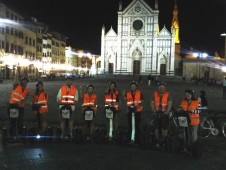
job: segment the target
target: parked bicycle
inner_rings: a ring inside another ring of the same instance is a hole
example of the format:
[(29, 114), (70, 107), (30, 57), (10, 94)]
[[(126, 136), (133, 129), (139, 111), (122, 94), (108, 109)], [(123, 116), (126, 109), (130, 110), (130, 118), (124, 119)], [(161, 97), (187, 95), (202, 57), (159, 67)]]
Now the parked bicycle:
[(219, 134), (219, 130), (215, 127), (213, 120), (208, 116), (208, 109), (205, 107), (199, 109), (201, 110), (200, 117), (200, 123), (198, 129), (198, 137), (201, 138), (207, 138), (211, 135), (216, 136)]

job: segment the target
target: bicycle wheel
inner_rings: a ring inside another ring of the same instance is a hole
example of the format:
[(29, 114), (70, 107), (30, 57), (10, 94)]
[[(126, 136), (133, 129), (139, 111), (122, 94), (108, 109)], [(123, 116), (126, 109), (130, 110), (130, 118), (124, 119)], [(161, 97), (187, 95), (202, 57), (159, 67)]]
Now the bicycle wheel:
[(211, 133), (211, 129), (213, 126), (211, 122), (212, 121), (210, 121), (206, 118), (204, 118), (201, 122), (198, 127), (198, 137), (201, 138), (205, 138), (209, 137), (210, 133)]
[(225, 121), (222, 126), (222, 130), (221, 128), (223, 136), (226, 138), (226, 121)]
[(183, 127), (179, 126), (179, 125), (176, 118), (174, 117), (176, 116), (171, 116), (169, 119), (169, 129), (168, 130), (170, 135), (175, 136), (181, 136), (184, 132), (184, 131)]

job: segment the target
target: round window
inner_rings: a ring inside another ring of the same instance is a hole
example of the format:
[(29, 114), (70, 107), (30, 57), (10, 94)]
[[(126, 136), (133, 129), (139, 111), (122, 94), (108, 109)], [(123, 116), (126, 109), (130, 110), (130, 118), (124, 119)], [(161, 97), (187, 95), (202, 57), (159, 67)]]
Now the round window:
[(135, 20), (133, 23), (133, 28), (137, 31), (141, 30), (143, 26), (143, 22), (140, 20)]

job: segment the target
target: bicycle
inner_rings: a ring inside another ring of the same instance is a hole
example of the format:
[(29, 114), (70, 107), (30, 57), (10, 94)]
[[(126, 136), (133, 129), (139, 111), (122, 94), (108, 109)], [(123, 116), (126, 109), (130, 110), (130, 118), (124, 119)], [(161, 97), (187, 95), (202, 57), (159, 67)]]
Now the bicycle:
[(179, 125), (177, 112), (176, 109), (172, 108), (172, 109), (169, 113), (169, 128), (168, 130), (170, 135), (173, 136), (178, 136), (176, 137), (181, 136), (183, 135), (183, 133), (184, 129)]
[(200, 117), (201, 118), (200, 123), (198, 129), (198, 137), (204, 139), (202, 138), (207, 138), (211, 135), (216, 136), (219, 134), (219, 130), (216, 128), (215, 127), (215, 126), (212, 119), (208, 117), (208, 111), (206, 107), (204, 107), (199, 110), (201, 110)]

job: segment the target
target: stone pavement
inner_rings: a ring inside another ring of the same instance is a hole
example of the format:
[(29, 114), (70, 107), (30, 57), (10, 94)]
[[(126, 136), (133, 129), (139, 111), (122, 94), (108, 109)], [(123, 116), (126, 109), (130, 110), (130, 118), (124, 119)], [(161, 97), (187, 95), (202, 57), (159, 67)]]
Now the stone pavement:
[[(166, 153), (158, 151), (139, 149), (141, 148), (122, 147), (114, 145), (80, 144), (72, 144), (68, 143), (56, 144), (34, 144), (36, 145), (11, 144), (4, 147), (0, 144), (0, 170), (8, 169), (13, 170), (23, 169), (28, 170), (38, 169), (43, 170), (86, 169), (84, 170), (94, 169), (98, 170), (113, 169), (126, 170), (128, 169), (133, 170), (140, 169), (144, 170), (155, 169), (159, 170), (164, 169), (173, 170), (182, 169), (189, 170), (191, 169), (224, 170), (226, 166), (225, 158), (226, 156), (226, 139), (221, 136), (207, 138), (204, 142), (204, 154), (201, 160), (195, 160), (189, 156), (184, 154)], [(176, 108), (179, 107), (181, 99), (184, 97), (184, 90), (188, 88), (192, 88), (198, 93), (201, 89), (207, 91), (207, 96), (209, 103), (209, 113), (215, 118), (221, 118), (225, 116), (226, 110), (225, 100), (222, 99), (222, 88), (219, 86), (205, 86), (201, 84), (197, 86), (191, 82), (185, 82), (175, 79), (170, 80), (165, 78), (159, 78), (167, 81), (168, 89), (171, 93), (173, 98), (173, 103)], [(91, 83), (95, 85), (95, 90), (98, 96), (98, 113), (96, 117), (96, 125), (104, 124), (103, 103), (103, 91), (110, 80), (115, 80), (118, 84), (119, 91), (129, 90), (129, 82), (133, 79), (138, 80), (137, 78), (127, 77), (105, 77), (107, 78), (78, 79), (73, 82), (77, 87), (81, 86), (85, 89), (86, 85)], [(49, 106), (50, 111), (47, 117), (49, 125), (58, 125), (58, 109), (56, 106), (56, 95), (60, 87), (65, 82), (59, 81), (53, 81), (51, 82), (45, 81), (45, 88), (49, 95), (50, 99)], [(6, 103), (7, 103), (12, 86), (10, 81), (4, 81), (0, 86), (0, 121), (0, 126), (7, 125)], [(152, 85), (148, 87), (146, 79), (137, 86), (143, 91), (145, 100), (144, 105), (144, 110), (142, 114), (142, 121), (147, 122), (150, 117), (150, 97), (156, 86)], [(127, 121), (125, 111), (126, 107), (125, 102), (121, 101), (121, 108), (119, 118), (119, 126), (126, 126)], [(29, 106), (25, 113), (25, 124), (34, 123), (34, 119)], [(76, 114), (75, 125), (83, 124), (83, 120), (79, 111)], [(31, 94), (34, 92), (35, 82), (30, 82), (28, 86), (31, 90)], [(77, 110), (81, 109), (81, 100), (77, 106)]]
[(198, 170), (202, 169), (209, 170), (225, 170), (226, 164), (225, 160), (226, 154), (225, 147), (226, 149), (226, 139), (218, 137), (211, 137), (203, 142), (203, 147), (204, 149), (202, 158), (199, 160), (193, 159), (190, 155), (183, 153), (167, 153), (163, 151), (151, 150), (144, 149), (133, 147), (124, 147), (111, 144), (106, 144), (100, 145), (91, 143), (87, 144), (58, 143), (56, 144), (29, 144), (25, 145), (21, 144), (17, 144), (9, 145), (4, 148), (0, 145), (0, 169), (3, 170), (107, 170), (148, 170)]

